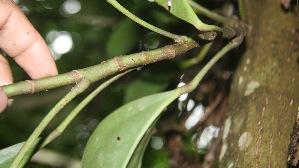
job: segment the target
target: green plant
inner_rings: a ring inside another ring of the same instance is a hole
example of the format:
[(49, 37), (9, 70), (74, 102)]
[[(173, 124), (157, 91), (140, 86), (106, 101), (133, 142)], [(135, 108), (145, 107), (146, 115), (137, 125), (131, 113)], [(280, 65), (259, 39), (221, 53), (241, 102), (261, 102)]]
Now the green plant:
[[(84, 167), (91, 167), (96, 165), (100, 167), (141, 167), (142, 159), (143, 154), (154, 130), (155, 124), (166, 107), (181, 95), (187, 93), (191, 92), (196, 88), (203, 77), (220, 58), (228, 52), (241, 44), (246, 34), (247, 30), (246, 24), (239, 20), (234, 18), (227, 18), (214, 13), (192, 1), (183, 0), (181, 1), (157, 0), (156, 2), (178, 18), (187, 22), (194, 26), (198, 31), (196, 37), (210, 42), (203, 47), (207, 50), (199, 54), (198, 58), (192, 58), (181, 64), (181, 68), (189, 67), (201, 61), (211, 46), (210, 41), (214, 41), (216, 38), (223, 38), (226, 44), (215, 55), (200, 71), (188, 85), (170, 91), (158, 93), (153, 95), (141, 98), (126, 104), (113, 112), (100, 123), (89, 140), (84, 153), (82, 163)], [(113, 6), (132, 20), (154, 32), (172, 39), (174, 43), (160, 48), (148, 51), (144, 51), (134, 54), (119, 56), (104, 61), (100, 64), (51, 77), (29, 81), (25, 81), (1, 87), (9, 97), (25, 94), (33, 93), (67, 85), (76, 84), (50, 111), (39, 124), (25, 143), (2, 150), (2, 155), (5, 161), (0, 165), (6, 167), (21, 167), (25, 165), (34, 151), (42, 148), (61, 134), (79, 112), (101, 91), (117, 79), (130, 72), (136, 67), (142, 66), (162, 60), (167, 59), (172, 59), (194, 48), (199, 47), (199, 43), (192, 38), (185, 35), (179, 35), (168, 32), (146, 22), (130, 12), (130, 11), (114, 0), (106, 0)], [(113, 75), (115, 76), (105, 81), (71, 111), (68, 115), (55, 130), (45, 137), (39, 138), (44, 130), (57, 114), (75, 97), (86, 90), (93, 83)], [(198, 12), (207, 16), (223, 24), (223, 28), (215, 25), (206, 24), (200, 20), (193, 10), (191, 6)], [(5, 150), (11, 150), (12, 154), (7, 155)]]

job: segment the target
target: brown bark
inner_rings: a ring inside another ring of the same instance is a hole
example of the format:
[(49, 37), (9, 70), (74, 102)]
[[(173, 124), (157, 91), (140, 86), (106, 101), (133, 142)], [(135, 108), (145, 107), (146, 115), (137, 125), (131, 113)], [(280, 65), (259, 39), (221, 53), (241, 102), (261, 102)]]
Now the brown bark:
[(268, 0), (244, 0), (244, 4), (247, 21), (249, 29), (246, 40), (246, 50), (240, 61), (238, 68), (234, 76), (229, 103), (229, 109), (225, 125), (223, 139), (223, 147), (220, 155), (221, 163), (221, 167), (256, 167), (260, 168), (269, 167), (287, 167), (288, 149), (290, 138), (296, 118), (299, 101), (298, 62), (299, 18), (296, 13), (283, 11), (278, 1)]

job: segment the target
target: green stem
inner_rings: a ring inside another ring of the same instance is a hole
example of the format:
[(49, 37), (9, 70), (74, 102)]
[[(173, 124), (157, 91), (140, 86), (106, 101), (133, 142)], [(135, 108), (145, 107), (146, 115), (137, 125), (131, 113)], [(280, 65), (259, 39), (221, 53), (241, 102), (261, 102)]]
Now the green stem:
[(179, 43), (183, 41), (182, 36), (176, 35), (161, 29), (150, 24), (137, 17), (137, 16), (133, 14), (121, 5), (115, 0), (107, 0), (107, 2), (114, 6), (117, 9), (122, 13), (134, 21), (143, 26), (153, 31), (162, 35), (170, 38)]
[(213, 42), (209, 43), (203, 46), (201, 50), (197, 56), (187, 60), (181, 63), (180, 66), (183, 70), (184, 69), (196, 64), (202, 61), (202, 60), (206, 55), (210, 49), (213, 43), (211, 43)]
[(8, 97), (24, 94), (33, 94), (33, 93), (67, 85), (77, 83), (82, 77), (88, 79), (92, 83), (106, 77), (124, 70), (132, 68), (138, 66), (145, 65), (159, 61), (167, 59), (171, 59), (189, 50), (198, 46), (196, 42), (189, 38), (185, 43), (169, 45), (155, 50), (147, 51), (142, 52), (124, 56), (120, 56), (104, 61), (100, 64), (85, 68), (66, 73), (51, 77), (34, 80), (29, 80), (16, 83), (10, 85), (2, 86), (2, 88)]
[(90, 94), (74, 108), (71, 112), (61, 124), (53, 131), (47, 136), (41, 145), (40, 149), (41, 148), (42, 148), (52, 141), (61, 134), (75, 117), (90, 101), (100, 92), (112, 83), (121, 77), (128, 73), (132, 71), (134, 69), (132, 69), (117, 75), (108, 80), (103, 83)]
[(19, 163), (21, 162), (24, 156), (33, 144), (38, 138), (39, 136), (45, 128), (56, 115), (61, 109), (75, 97), (82, 92), (87, 89), (90, 83), (87, 79), (81, 78), (80, 82), (78, 82), (72, 90), (60, 100), (44, 118), (40, 123), (35, 129), (23, 146), (15, 158), (10, 166), (10, 168), (15, 168), (20, 167)]
[(188, 0), (189, 4), (199, 13), (204, 15), (210, 18), (219, 22), (223, 23), (227, 21), (227, 18), (220, 15), (216, 13), (211, 11), (195, 2), (192, 0)]
[(244, 0), (238, 0), (238, 6), (240, 18), (241, 20), (245, 20), (244, 4)]

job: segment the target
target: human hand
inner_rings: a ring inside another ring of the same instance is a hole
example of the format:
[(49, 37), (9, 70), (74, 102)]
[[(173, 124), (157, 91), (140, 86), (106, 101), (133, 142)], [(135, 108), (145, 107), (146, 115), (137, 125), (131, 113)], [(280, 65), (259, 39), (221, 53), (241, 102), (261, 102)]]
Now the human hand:
[[(56, 75), (58, 72), (55, 63), (45, 42), (39, 33), (35, 29), (31, 24), (23, 13), (12, 0), (0, 0), (0, 48), (4, 51), (18, 63), (26, 72), (32, 79)], [(11, 71), (8, 63), (4, 56), (0, 52), (0, 85), (1, 86), (13, 83), (13, 79)], [(0, 112), (4, 111), (8, 104), (11, 104), (12, 99), (9, 100), (5, 93), (0, 88)]]

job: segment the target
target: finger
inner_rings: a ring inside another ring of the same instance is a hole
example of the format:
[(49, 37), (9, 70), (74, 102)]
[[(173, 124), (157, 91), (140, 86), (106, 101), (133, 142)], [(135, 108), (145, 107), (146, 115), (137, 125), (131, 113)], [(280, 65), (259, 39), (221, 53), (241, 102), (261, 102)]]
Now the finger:
[(55, 63), (45, 42), (40, 35), (31, 24), (21, 10), (15, 5), (13, 1), (10, 0), (6, 1), (0, 1), (0, 46), (9, 56), (13, 57), (18, 64), (29, 74), (31, 78), (39, 78), (48, 76), (52, 76), (57, 74), (57, 69)]
[(4, 111), (6, 108), (8, 104), (8, 99), (6, 95), (2, 90), (0, 87), (0, 113)]
[(11, 72), (8, 62), (2, 54), (0, 54), (0, 86), (1, 86), (13, 83), (12, 73)]
[[(7, 85), (7, 84), (11, 84), (13, 81), (12, 74), (8, 63), (6, 59), (0, 54), (0, 86)], [(0, 112), (4, 111), (8, 104), (8, 99), (6, 95), (2, 90), (0, 87)]]

